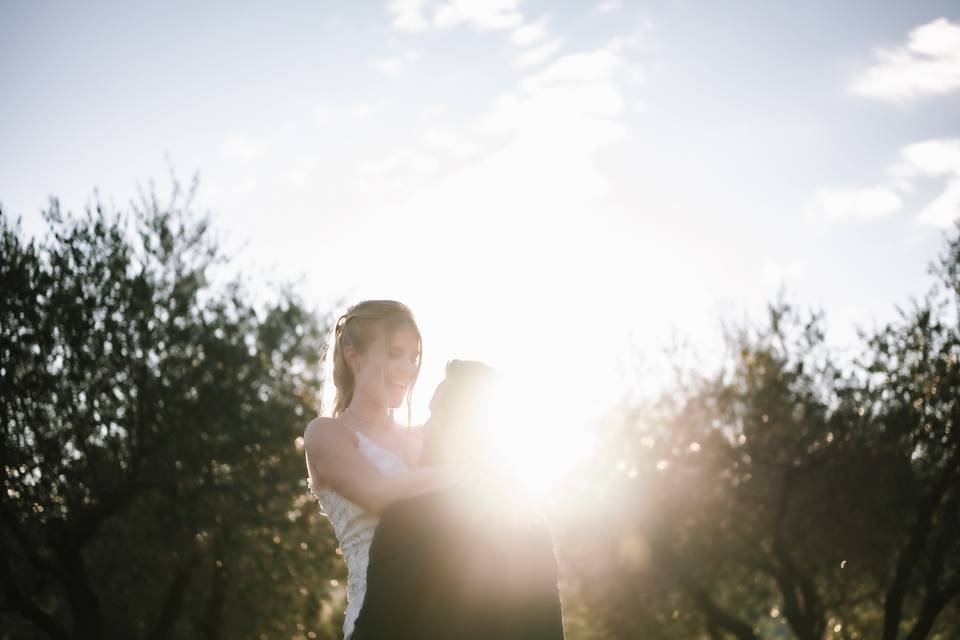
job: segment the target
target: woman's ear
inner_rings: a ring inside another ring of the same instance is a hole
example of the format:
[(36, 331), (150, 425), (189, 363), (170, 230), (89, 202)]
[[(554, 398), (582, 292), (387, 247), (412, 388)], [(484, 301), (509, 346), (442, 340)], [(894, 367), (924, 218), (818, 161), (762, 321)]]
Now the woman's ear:
[(344, 350), (344, 358), (354, 376), (358, 366), (359, 355), (360, 355), (356, 348), (352, 345), (347, 345)]

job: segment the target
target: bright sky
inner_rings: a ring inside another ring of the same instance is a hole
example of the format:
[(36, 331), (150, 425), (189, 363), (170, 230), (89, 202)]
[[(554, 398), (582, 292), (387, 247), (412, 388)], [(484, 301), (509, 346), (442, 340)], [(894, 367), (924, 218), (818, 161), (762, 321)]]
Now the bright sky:
[[(418, 316), (426, 343), (418, 411), (423, 411), (447, 358), (479, 358), (513, 372), (534, 372), (557, 413), (578, 419), (595, 413), (621, 392), (636, 351), (653, 361), (675, 332), (707, 350), (719, 340), (718, 314), (758, 317), (783, 283), (791, 300), (826, 309), (830, 341), (843, 346), (855, 337), (854, 328), (894, 318), (896, 306), (927, 289), (926, 266), (942, 246), (942, 234), (960, 208), (960, 6), (953, 2), (711, 2), (667, 1), (521, 2), (513, 0), (403, 0), (387, 2), (59, 2), (12, 0), (0, 5), (0, 203), (32, 232), (51, 193), (75, 211), (91, 201), (94, 188), (121, 207), (151, 178), (165, 191), (169, 163), (184, 182), (199, 172), (201, 205), (212, 210), (250, 272), (297, 279), (306, 298), (324, 306), (337, 299), (394, 298), (407, 302)], [(636, 385), (655, 387), (662, 374), (645, 369)]]

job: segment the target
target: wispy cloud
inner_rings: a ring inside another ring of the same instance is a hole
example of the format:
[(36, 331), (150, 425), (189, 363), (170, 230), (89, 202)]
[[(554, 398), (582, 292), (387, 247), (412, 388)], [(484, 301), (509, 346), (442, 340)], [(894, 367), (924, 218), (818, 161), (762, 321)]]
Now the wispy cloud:
[(861, 189), (828, 189), (820, 190), (817, 195), (817, 200), (820, 207), (829, 217), (838, 219), (861, 218), (869, 219), (886, 217), (900, 210), (903, 205), (901, 198), (893, 191), (884, 186)]
[(521, 53), (514, 58), (514, 62), (517, 66), (524, 67), (529, 67), (536, 66), (545, 62), (558, 53), (562, 46), (562, 41), (558, 39), (554, 39), (541, 45), (525, 51)]
[(510, 29), (518, 27), (523, 23), (523, 17), (517, 9), (517, 3), (513, 0), (453, 0), (439, 6), (434, 15), (434, 23), (441, 28), (454, 27), (464, 23), (468, 24), (480, 30), (491, 30)]
[(431, 0), (393, 0), (388, 5), (388, 10), (393, 18), (393, 27), (401, 31), (416, 32), (431, 28), (448, 29), (464, 24), (471, 26), (479, 30), (496, 30), (515, 29), (521, 26), (524, 21), (516, 0), (449, 0), (445, 2), (435, 2)]
[(401, 74), (406, 66), (416, 61), (419, 57), (419, 53), (412, 48), (408, 48), (395, 55), (370, 59), (369, 66), (375, 71), (383, 75), (392, 76), (397, 76)]
[[(629, 273), (638, 245), (598, 219), (597, 199), (610, 194), (611, 180), (598, 156), (604, 149), (623, 140), (628, 130), (625, 117), (626, 91), (631, 60), (621, 44), (607, 44), (561, 56), (511, 85), (479, 116), (459, 125), (430, 126), (422, 140), (425, 151), (438, 159), (440, 168), (435, 174), (406, 181), (400, 196), (378, 210), (366, 226), (378, 230), (367, 249), (392, 266), (388, 273), (377, 273), (378, 286), (387, 288), (407, 282), (427, 281), (443, 293), (444, 308), (464, 311), (447, 332), (450, 336), (482, 326), (481, 347), (489, 360), (517, 367), (528, 361), (547, 362), (556, 352), (555, 345), (571, 332), (568, 324), (550, 323), (525, 342), (526, 352), (518, 359), (511, 344), (503, 339), (503, 308), (508, 308), (510, 317), (535, 317), (542, 300), (575, 301), (578, 306), (604, 305), (611, 313), (602, 340), (621, 345), (636, 319), (634, 298), (621, 296), (622, 281), (599, 274)], [(503, 301), (496, 309), (476, 307), (477, 291), (491, 292)], [(478, 145), (480, 151), (463, 159), (453, 155), (465, 141)], [(589, 367), (607, 367), (598, 354), (607, 353), (607, 346), (594, 346)], [(370, 167), (388, 172), (377, 179), (393, 185), (399, 166)], [(414, 299), (412, 303), (427, 308), (436, 301)], [(538, 296), (528, 296), (529, 286), (536, 286)], [(541, 272), (537, 265), (549, 265), (549, 273)]]
[(514, 43), (520, 46), (526, 46), (534, 44), (545, 39), (548, 35), (546, 18), (542, 18), (536, 22), (525, 24), (514, 30), (511, 38)]
[(435, 128), (428, 131), (424, 137), (424, 142), (431, 147), (460, 157), (464, 157), (472, 155), (479, 151), (479, 145), (471, 141), (461, 134), (452, 130)]
[(429, 28), (430, 24), (425, 14), (427, 8), (431, 1), (429, 0), (391, 0), (388, 5), (388, 10), (393, 18), (392, 24), (395, 29), (408, 32), (415, 32), (424, 30)]
[(367, 162), (360, 166), (360, 173), (366, 177), (377, 178), (390, 178), (397, 184), (401, 184), (406, 180), (416, 177), (421, 178), (431, 175), (437, 171), (439, 164), (434, 156), (414, 150), (405, 149), (390, 154), (385, 157)]
[[(473, 120), (459, 125), (432, 123), (422, 136), (420, 150), (405, 149), (365, 163), (360, 172), (363, 178), (381, 178), (390, 182), (396, 178), (429, 177), (442, 167), (457, 178), (445, 177), (442, 184), (456, 184), (468, 194), (483, 190), (480, 185), (507, 185), (513, 198), (526, 193), (534, 200), (553, 190), (547, 183), (563, 184), (564, 206), (602, 194), (607, 186), (605, 177), (594, 165), (595, 152), (601, 147), (620, 140), (626, 134), (624, 85), (628, 82), (630, 65), (624, 59), (625, 47), (622, 40), (616, 39), (596, 49), (561, 56), (538, 71), (527, 74), (510, 89), (496, 98), (486, 112)], [(469, 200), (480, 198), (480, 194), (465, 196)], [(434, 187), (445, 193), (444, 187)]]
[(650, 23), (593, 48), (564, 53), (564, 42), (551, 34), (546, 15), (529, 22), (513, 0), (427, 2), (400, 1), (389, 4), (394, 29), (410, 32), (447, 29), (462, 25), (480, 30), (508, 32), (509, 42), (518, 48), (513, 63), (528, 71), (492, 101), (486, 112), (462, 124), (431, 122), (420, 138), (421, 145), (370, 162), (361, 173), (390, 182), (400, 176), (430, 178), (407, 192), (402, 217), (393, 206), (383, 222), (406, 220), (394, 233), (403, 238), (407, 228), (443, 228), (483, 221), (482, 227), (472, 229), (471, 243), (500, 236), (504, 228), (513, 228), (519, 251), (526, 251), (526, 243), (518, 239), (535, 237), (547, 230), (566, 238), (560, 245), (575, 246), (594, 209), (587, 203), (609, 191), (609, 179), (596, 161), (598, 151), (623, 139), (627, 132), (626, 107), (629, 101), (626, 91), (638, 66), (630, 57), (639, 49)]
[(349, 118), (355, 120), (365, 120), (369, 118), (381, 109), (378, 105), (365, 101), (351, 105), (333, 106), (324, 104), (314, 107), (310, 115), (314, 124), (321, 127), (325, 127), (336, 124), (340, 124), (342, 120)]
[(960, 217), (960, 138), (946, 138), (926, 141), (909, 145), (901, 151), (902, 162), (892, 168), (891, 173), (899, 178), (909, 180), (921, 177), (946, 179), (946, 185), (943, 191), (920, 211), (917, 220), (921, 223), (943, 228), (949, 227), (956, 218)]
[(761, 268), (761, 275), (764, 281), (772, 283), (780, 283), (786, 280), (794, 280), (802, 278), (805, 273), (805, 268), (801, 263), (795, 262), (787, 263), (773, 262), (769, 261), (764, 263)]
[[(542, 144), (539, 161), (544, 165), (555, 165), (553, 140), (559, 140), (558, 132), (563, 132), (564, 144), (578, 147), (575, 152), (589, 158), (598, 147), (620, 139), (625, 134), (625, 126), (620, 119), (625, 103), (621, 83), (625, 63), (621, 55), (607, 45), (594, 50), (562, 56), (542, 70), (521, 79), (518, 87), (500, 97), (491, 111), (482, 119), (480, 129), (490, 134), (516, 135), (518, 140), (533, 141), (530, 151)], [(603, 180), (595, 170), (584, 171), (581, 179), (568, 175), (572, 183), (567, 187), (589, 183), (595, 186)]]
[(874, 51), (875, 63), (853, 80), (850, 89), (853, 93), (867, 97), (892, 101), (904, 101), (926, 96), (945, 94), (960, 89), (960, 24), (944, 18), (939, 18), (933, 21), (915, 28), (909, 32), (907, 42), (893, 48), (879, 48)]
[(946, 179), (946, 185), (939, 195), (921, 207), (915, 218), (918, 223), (943, 228), (949, 227), (960, 215), (960, 138), (945, 138), (930, 140), (908, 145), (901, 150), (899, 160), (888, 168), (885, 184), (863, 189), (824, 189), (817, 193), (818, 208), (832, 218), (878, 218), (888, 216), (904, 208), (903, 197), (913, 192), (919, 179)]
[(622, 0), (603, 0), (597, 7), (598, 11), (602, 13), (611, 13), (620, 10), (623, 6)]
[[(519, 0), (448, 0), (437, 2), (433, 0), (394, 0), (387, 5), (392, 18), (392, 26), (399, 31), (413, 33), (433, 29), (449, 29), (463, 25), (469, 26), (480, 31), (511, 31), (511, 42), (524, 50), (514, 58), (514, 65), (521, 67), (532, 67), (545, 63), (561, 50), (563, 42), (558, 38), (551, 37), (548, 27), (548, 18), (543, 16), (533, 22), (528, 20), (519, 8)], [(398, 75), (409, 60), (397, 57), (373, 60), (370, 65), (379, 72), (389, 75)]]
[(243, 132), (236, 132), (228, 135), (225, 140), (221, 143), (221, 150), (224, 156), (237, 159), (248, 160), (255, 158), (262, 152), (263, 146), (252, 138), (250, 134)]
[(368, 102), (361, 102), (349, 108), (349, 114), (354, 118), (360, 120), (366, 119), (375, 114), (378, 110), (377, 106)]

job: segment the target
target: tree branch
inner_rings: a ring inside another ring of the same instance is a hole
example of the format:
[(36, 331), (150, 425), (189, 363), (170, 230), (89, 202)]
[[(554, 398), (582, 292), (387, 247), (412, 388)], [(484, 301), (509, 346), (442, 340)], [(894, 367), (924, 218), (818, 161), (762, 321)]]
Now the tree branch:
[(907, 544), (902, 548), (898, 557), (894, 577), (885, 597), (884, 606), (883, 640), (896, 640), (898, 628), (901, 621), (903, 605), (913, 570), (917, 563), (931, 530), (931, 522), (935, 512), (944, 494), (951, 485), (959, 462), (960, 456), (954, 456), (944, 473), (931, 492), (922, 498)]
[(191, 550), (181, 561), (167, 590), (161, 611), (154, 629), (150, 636), (151, 640), (164, 640), (169, 637), (183, 604), (187, 586), (190, 581), (196, 562), (198, 554), (195, 546), (191, 544)]
[(960, 580), (944, 589), (940, 589), (939, 582), (947, 550), (955, 538), (960, 503), (954, 500), (947, 507), (942, 517), (943, 527), (934, 543), (926, 578), (926, 586), (925, 595), (918, 618), (906, 640), (921, 640), (927, 637), (933, 626), (938, 615), (960, 589)]
[(826, 627), (821, 600), (812, 581), (797, 568), (787, 547), (784, 533), (786, 516), (795, 480), (796, 469), (787, 469), (784, 476), (776, 518), (774, 525), (773, 552), (778, 561), (774, 575), (783, 596), (784, 614), (795, 634), (802, 640), (818, 640), (822, 637)]
[(707, 627), (712, 636), (719, 637), (720, 630), (728, 632), (739, 640), (758, 640), (750, 624), (723, 610), (714, 602), (708, 591), (698, 584), (696, 580), (680, 559), (670, 548), (668, 543), (662, 542), (650, 537), (651, 546), (656, 548), (658, 557), (668, 564), (682, 587), (690, 596), (695, 603), (707, 617)]

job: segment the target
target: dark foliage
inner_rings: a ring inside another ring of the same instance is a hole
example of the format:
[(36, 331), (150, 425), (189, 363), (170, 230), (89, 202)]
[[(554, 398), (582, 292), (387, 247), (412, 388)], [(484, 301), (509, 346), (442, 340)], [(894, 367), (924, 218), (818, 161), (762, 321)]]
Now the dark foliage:
[(761, 328), (737, 327), (727, 330), (729, 362), (716, 376), (688, 371), (674, 391), (654, 402), (625, 408), (604, 426), (601, 454), (573, 474), (557, 509), (561, 559), (572, 626), (580, 637), (645, 638), (796, 638), (800, 640), (875, 638), (886, 640), (960, 637), (960, 325), (960, 237), (954, 237), (931, 271), (937, 282), (923, 299), (900, 311), (899, 320), (869, 334), (861, 330), (862, 352), (853, 363), (842, 367), (825, 345), (823, 313), (803, 314), (781, 299), (769, 307), (769, 322)]
[(339, 606), (327, 591), (343, 573), (330, 529), (306, 491), (304, 463), (297, 439), (316, 404), (322, 325), (288, 290), (258, 308), (236, 278), (222, 287), (212, 284), (212, 275), (225, 261), (209, 234), (207, 220), (189, 212), (193, 194), (175, 187), (169, 203), (161, 204), (153, 194), (143, 195), (127, 216), (109, 215), (100, 206), (80, 217), (64, 215), (55, 200), (45, 214), (49, 237), (29, 243), (6, 215), (0, 212), (0, 284), (4, 293), (0, 313), (0, 462), (4, 483), (0, 499), (0, 630), (0, 637), (108, 638), (249, 637), (335, 636)]

